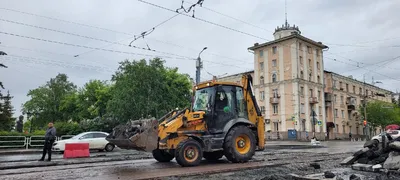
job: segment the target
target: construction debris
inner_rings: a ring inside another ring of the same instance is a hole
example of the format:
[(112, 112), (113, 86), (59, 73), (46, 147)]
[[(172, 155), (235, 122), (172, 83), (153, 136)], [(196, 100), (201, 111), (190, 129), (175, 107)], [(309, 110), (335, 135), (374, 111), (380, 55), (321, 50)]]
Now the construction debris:
[(364, 148), (358, 151), (351, 156), (345, 159), (341, 163), (341, 165), (352, 165), (352, 169), (357, 170), (375, 172), (379, 171), (383, 168), (389, 170), (400, 170), (400, 138), (394, 139), (388, 134), (383, 133), (381, 134), (382, 140), (380, 141), (374, 140), (368, 141), (364, 144)]
[(106, 137), (106, 140), (116, 145), (120, 148), (125, 149), (133, 149), (141, 151), (151, 151), (157, 148), (158, 138), (157, 134), (158, 126), (158, 121), (154, 118), (149, 119), (133, 120), (123, 125), (120, 125), (114, 128), (112, 133)]

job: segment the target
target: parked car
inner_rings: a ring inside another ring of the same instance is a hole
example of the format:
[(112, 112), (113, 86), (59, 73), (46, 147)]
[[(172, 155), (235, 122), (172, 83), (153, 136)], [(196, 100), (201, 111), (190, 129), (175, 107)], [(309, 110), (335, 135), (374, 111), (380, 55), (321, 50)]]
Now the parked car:
[(89, 149), (92, 150), (97, 150), (110, 152), (114, 150), (115, 146), (114, 144), (110, 143), (105, 139), (109, 134), (104, 132), (86, 132), (79, 134), (69, 139), (57, 141), (53, 144), (53, 150), (63, 152), (65, 149), (65, 144), (68, 143), (89, 143)]
[[(399, 137), (400, 137), (400, 130), (389, 130), (385, 132), (390, 135), (393, 139), (395, 139)], [(372, 138), (371, 140), (374, 140), (380, 142), (382, 141), (382, 135), (385, 133), (382, 133), (373, 137)]]

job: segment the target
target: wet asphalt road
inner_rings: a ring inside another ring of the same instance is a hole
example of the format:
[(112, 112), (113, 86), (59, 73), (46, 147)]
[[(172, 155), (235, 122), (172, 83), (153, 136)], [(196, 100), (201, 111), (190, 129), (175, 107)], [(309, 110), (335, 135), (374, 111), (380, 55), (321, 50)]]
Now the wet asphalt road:
[[(0, 165), (26, 164), (30, 163), (32, 167), (19, 167), (0, 170), (0, 179), (14, 179), (18, 180), (27, 179), (44, 179), (48, 180), (53, 179), (94, 179), (98, 180), (119, 179), (141, 179), (145, 178), (170, 179), (179, 179), (186, 175), (185, 179), (261, 179), (269, 175), (278, 175), (274, 178), (279, 179), (281, 174), (284, 180), (291, 173), (316, 173), (317, 171), (307, 168), (309, 163), (315, 161), (321, 162), (322, 170), (334, 170), (338, 172), (351, 172), (351, 170), (346, 169), (338, 165), (341, 160), (362, 147), (363, 142), (323, 142), (324, 148), (308, 148), (308, 146), (302, 147), (298, 145), (309, 145), (309, 143), (303, 143), (267, 142), (267, 149), (256, 153), (252, 162), (241, 164), (232, 164), (224, 160), (214, 163), (204, 161), (201, 166), (197, 167), (185, 168), (180, 167), (176, 162), (166, 163), (159, 163), (152, 159), (150, 154), (133, 151), (128, 151), (124, 150), (110, 153), (94, 153), (92, 158), (60, 160), (61, 155), (57, 155), (52, 165), (47, 162), (36, 162), (37, 157), (33, 155), (6, 157), (0, 157), (3, 161)], [(23, 158), (34, 159), (31, 161), (23, 161)], [(374, 174), (366, 174), (372, 177)], [(257, 172), (263, 169), (265, 171)]]

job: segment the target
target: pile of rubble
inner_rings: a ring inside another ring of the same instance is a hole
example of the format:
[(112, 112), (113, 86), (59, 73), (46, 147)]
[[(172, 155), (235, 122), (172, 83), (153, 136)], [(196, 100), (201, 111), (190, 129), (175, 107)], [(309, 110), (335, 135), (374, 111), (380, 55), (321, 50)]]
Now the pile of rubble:
[(364, 149), (358, 150), (354, 155), (347, 158), (340, 163), (343, 165), (352, 165), (352, 169), (356, 170), (369, 171), (376, 172), (382, 169), (391, 170), (400, 170), (400, 138), (394, 139), (388, 134), (384, 133), (380, 135), (381, 141), (375, 140), (367, 141), (364, 145)]

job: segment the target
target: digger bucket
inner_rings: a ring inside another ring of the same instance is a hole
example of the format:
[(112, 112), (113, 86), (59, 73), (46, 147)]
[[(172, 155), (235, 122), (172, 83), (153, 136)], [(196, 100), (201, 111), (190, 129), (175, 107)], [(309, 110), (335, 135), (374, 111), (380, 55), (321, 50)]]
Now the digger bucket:
[(112, 133), (106, 137), (106, 140), (120, 148), (125, 149), (129, 149), (141, 151), (146, 151), (150, 152), (158, 147), (158, 121), (155, 119), (144, 119), (142, 120), (131, 121), (124, 125), (120, 125), (114, 128)]

